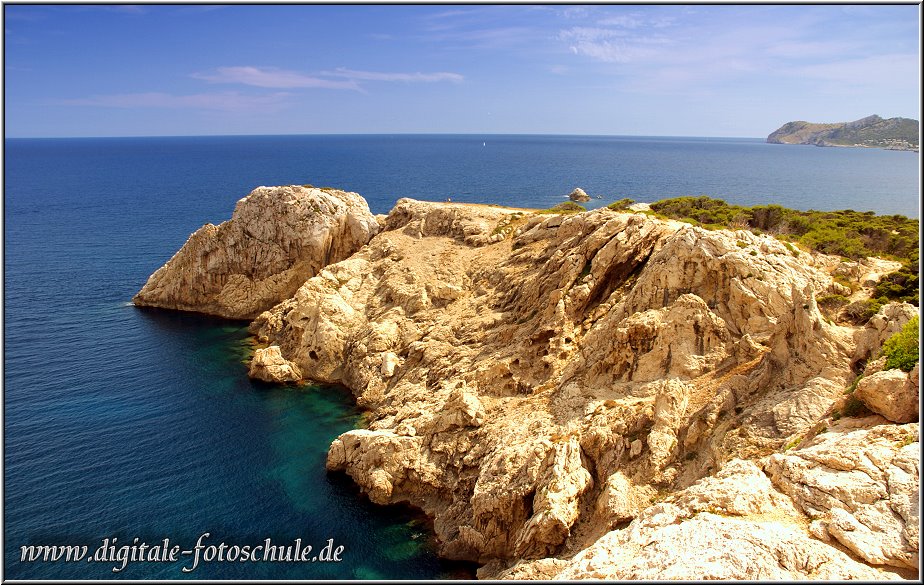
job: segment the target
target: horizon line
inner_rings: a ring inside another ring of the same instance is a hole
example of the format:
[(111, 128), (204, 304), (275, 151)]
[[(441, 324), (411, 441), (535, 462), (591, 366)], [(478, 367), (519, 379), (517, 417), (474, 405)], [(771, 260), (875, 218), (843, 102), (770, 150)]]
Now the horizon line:
[(329, 136), (481, 136), (537, 136), (560, 137), (630, 138), (693, 138), (716, 139), (766, 139), (760, 136), (708, 136), (689, 134), (663, 135), (645, 134), (588, 134), (572, 133), (516, 132), (363, 132), (324, 132), (314, 133), (306, 132), (302, 133), (235, 134), (191, 134), (187, 135), (177, 134), (151, 135), (103, 135), (47, 136), (10, 136), (4, 135), (4, 140), (34, 140), (95, 139), (150, 138), (199, 138), (266, 137)]

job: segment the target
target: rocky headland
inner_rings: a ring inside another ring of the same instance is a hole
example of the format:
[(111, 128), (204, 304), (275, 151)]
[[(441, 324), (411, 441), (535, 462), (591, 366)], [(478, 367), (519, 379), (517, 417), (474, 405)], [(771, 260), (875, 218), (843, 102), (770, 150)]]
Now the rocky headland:
[(801, 144), (821, 146), (862, 147), (882, 148), (890, 150), (902, 150), (919, 151), (919, 121), (900, 117), (884, 119), (877, 115), (873, 115), (852, 122), (838, 123), (814, 123), (803, 121), (788, 122), (768, 136), (767, 142), (779, 144)]
[[(373, 217), (358, 194), (281, 186), (257, 189), (239, 204), (230, 223), (202, 228), (145, 286), (135, 302), (250, 319), (257, 344), (249, 375), (276, 382), (316, 381), (346, 385), (367, 412), (368, 427), (345, 432), (330, 445), (326, 467), (349, 474), (374, 503), (411, 503), (431, 516), (442, 556), (479, 562), (479, 578), (544, 579), (916, 579), (919, 565), (919, 488), (918, 371), (887, 369), (879, 355), (882, 344), (917, 314), (916, 306), (890, 302), (861, 327), (832, 320), (821, 312), (815, 297), (845, 291), (842, 259), (804, 250), (746, 230), (710, 230), (640, 212), (601, 209), (580, 213), (552, 213), (492, 206), (400, 200), (387, 216)], [(846, 271), (867, 296), (883, 263), (871, 258)], [(263, 264), (268, 249), (278, 261)]]
[(219, 225), (207, 224), (192, 234), (182, 248), (160, 269), (155, 272), (132, 300), (135, 305), (192, 311), (237, 319), (251, 319), (282, 300), (291, 297), (302, 284), (327, 264), (345, 259), (359, 249), (380, 229), (364, 198), (356, 194), (332, 189), (319, 189), (307, 186), (260, 187), (237, 202), (231, 219)]

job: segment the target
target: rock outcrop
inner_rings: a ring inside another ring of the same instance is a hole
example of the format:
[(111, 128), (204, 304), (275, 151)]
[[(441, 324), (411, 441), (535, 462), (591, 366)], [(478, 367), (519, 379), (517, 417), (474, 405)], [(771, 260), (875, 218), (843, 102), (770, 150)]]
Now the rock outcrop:
[(861, 379), (857, 385), (854, 395), (865, 404), (870, 410), (879, 414), (891, 421), (899, 423), (917, 422), (919, 415), (919, 366), (915, 365), (914, 369), (909, 373), (896, 369), (878, 371)]
[(840, 260), (809, 252), (795, 253), (772, 237), (744, 231), (710, 231), (684, 223), (606, 209), (571, 214), (403, 199), (379, 223), (381, 231), (350, 256), (319, 268), (287, 298), (255, 317), (250, 327), (261, 347), (252, 360), (251, 376), (278, 381), (312, 380), (347, 385), (367, 414), (368, 428), (347, 431), (331, 443), (326, 468), (347, 473), (376, 504), (409, 503), (430, 514), (443, 557), (481, 562), (480, 577), (560, 579), (882, 579), (911, 577), (916, 565), (919, 479), (917, 424), (900, 425), (876, 415), (861, 419), (842, 416), (844, 391), (885, 340), (915, 313), (910, 305), (888, 304), (864, 329), (832, 322), (820, 313), (815, 296), (841, 293), (833, 277)]
[(591, 200), (590, 196), (581, 188), (575, 188), (569, 195), (569, 200), (577, 202), (587, 202)]
[(278, 346), (256, 349), (250, 363), (248, 374), (251, 378), (277, 383), (297, 382), (302, 380), (302, 374), (298, 366), (287, 360), (283, 357)]
[(896, 425), (883, 424), (864, 429), (841, 431), (837, 427), (817, 436), (813, 442), (793, 451), (771, 456), (765, 466), (774, 483), (784, 492), (790, 495), (803, 512), (813, 521), (812, 534), (823, 541), (835, 540), (870, 564), (916, 569), (919, 565), (919, 468), (920, 448), (918, 424)]
[(492, 576), (507, 579), (541, 578), (566, 581), (583, 579), (624, 580), (799, 580), (803, 579), (838, 580), (854, 579), (881, 580), (901, 578), (899, 574), (859, 562), (843, 551), (816, 539), (807, 533), (791, 500), (776, 490), (763, 472), (751, 461), (733, 460), (718, 473), (646, 509), (625, 529), (612, 531), (572, 558), (558, 563), (551, 569), (538, 562), (521, 562)]
[(239, 319), (253, 319), (261, 312), (292, 296), (303, 283), (326, 265), (347, 258), (365, 244), (380, 229), (363, 198), (354, 193), (303, 186), (259, 187), (237, 203), (231, 219), (217, 226), (208, 223), (192, 234), (182, 248), (162, 267), (155, 272), (133, 300), (135, 305), (185, 310)]
[[(830, 323), (819, 311), (814, 297), (838, 289), (830, 274), (838, 262), (819, 255), (794, 253), (775, 239), (746, 232), (708, 231), (681, 223), (603, 209), (574, 215), (537, 214), (505, 208), (400, 200), (385, 222), (385, 229), (350, 259), (328, 266), (287, 300), (259, 316), (250, 326), (260, 342), (275, 344), (309, 379), (346, 384), (371, 414), (369, 428), (345, 433), (331, 445), (327, 468), (346, 471), (376, 503), (408, 502), (432, 514), (443, 556), (487, 563), (482, 576), (532, 575), (524, 560), (536, 563), (535, 575), (564, 579), (595, 575), (607, 578), (655, 578), (647, 564), (601, 560), (613, 550), (625, 549), (624, 561), (655, 539), (662, 555), (673, 555), (677, 575), (731, 578), (882, 578), (881, 570), (812, 536), (806, 514), (779, 491), (754, 498), (778, 503), (778, 510), (697, 516), (687, 509), (650, 507), (660, 494), (675, 492), (742, 459), (757, 459), (782, 450), (794, 436), (806, 435), (838, 404), (853, 375), (856, 328)], [(576, 569), (576, 554), (603, 537), (611, 540), (597, 556), (607, 569)], [(674, 538), (691, 538), (709, 534), (695, 560), (679, 562)], [(785, 516), (778, 524), (754, 523), (753, 514)], [(649, 533), (623, 527), (644, 516)], [(888, 305), (881, 320), (905, 313)], [(766, 488), (775, 490), (761, 470), (752, 468)], [(725, 550), (730, 537), (737, 536), (739, 549)]]

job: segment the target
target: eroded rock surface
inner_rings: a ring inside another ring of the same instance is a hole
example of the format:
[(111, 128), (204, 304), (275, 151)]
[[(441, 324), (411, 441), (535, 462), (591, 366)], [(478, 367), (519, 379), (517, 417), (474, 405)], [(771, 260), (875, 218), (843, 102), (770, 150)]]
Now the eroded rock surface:
[(834, 428), (816, 437), (813, 443), (798, 449), (771, 456), (766, 463), (766, 468), (774, 483), (794, 500), (809, 518), (817, 521), (816, 530), (822, 539), (827, 535), (844, 545), (859, 557), (874, 565), (887, 565), (916, 569), (919, 561), (919, 464), (920, 452), (918, 424), (900, 425), (881, 424), (871, 428), (844, 431)]
[[(409, 502), (431, 513), (444, 556), (486, 562), (485, 577), (507, 570), (519, 559), (536, 559), (544, 577), (602, 537), (638, 554), (636, 538), (619, 528), (647, 511), (660, 494), (677, 491), (741, 458), (756, 459), (782, 450), (791, 437), (807, 433), (840, 402), (853, 374), (856, 329), (831, 323), (820, 314), (814, 296), (838, 290), (831, 273), (838, 262), (819, 255), (795, 254), (775, 239), (746, 232), (712, 232), (680, 223), (603, 209), (574, 215), (537, 214), (499, 207), (428, 203), (404, 199), (389, 214), (383, 231), (349, 259), (326, 267), (286, 301), (259, 316), (251, 326), (260, 341), (276, 344), (307, 378), (346, 384), (372, 415), (369, 429), (346, 432), (331, 447), (327, 467), (347, 472), (377, 503)], [(683, 521), (683, 528), (671, 528), (684, 513), (667, 507), (656, 515), (670, 520), (651, 524), (652, 540), (710, 534), (703, 547), (716, 547), (712, 575), (728, 578), (829, 578), (880, 575), (877, 570), (809, 534), (809, 520), (780, 493), (761, 496), (787, 512), (781, 525), (753, 524), (753, 511)], [(638, 572), (601, 572), (611, 578), (655, 578), (637, 563)], [(741, 551), (728, 553), (719, 534), (742, 536)], [(756, 569), (739, 560), (749, 553), (767, 561)], [(891, 304), (882, 318), (885, 330), (893, 328), (889, 314), (905, 315)], [(663, 540), (660, 555), (677, 554), (676, 544)], [(704, 567), (695, 564), (676, 569), (689, 577)], [(775, 565), (784, 550), (807, 546)], [(767, 490), (775, 489), (757, 468)]]
[(492, 576), (505, 579), (544, 578), (559, 580), (599, 579), (612, 580), (714, 580), (780, 580), (811, 579), (834, 580), (857, 579), (879, 580), (901, 578), (897, 573), (868, 566), (836, 548), (814, 539), (808, 534), (791, 500), (774, 489), (766, 475), (751, 461), (733, 460), (714, 476), (707, 478), (645, 510), (625, 529), (611, 531), (574, 557), (550, 567), (534, 562), (521, 562)]
[(380, 229), (364, 199), (355, 193), (299, 186), (259, 187), (237, 203), (232, 218), (218, 226), (207, 224), (192, 234), (182, 248), (162, 267), (155, 272), (133, 299), (135, 305), (192, 311), (239, 319), (252, 319), (261, 312), (292, 296), (305, 281), (329, 263), (345, 259), (359, 249)]
[(329, 446), (327, 469), (348, 473), (376, 504), (408, 502), (431, 515), (443, 557), (483, 562), (479, 577), (566, 579), (859, 579), (907, 578), (916, 565), (918, 468), (909, 455), (918, 449), (917, 425), (896, 425), (879, 416), (836, 421), (855, 373), (915, 311), (910, 305), (888, 304), (864, 329), (832, 322), (819, 312), (815, 296), (844, 293), (832, 275), (844, 267), (839, 259), (793, 250), (771, 237), (744, 231), (708, 231), (682, 223), (605, 209), (570, 215), (489, 206), (400, 200), (387, 217), (372, 218), (369, 243), (344, 259), (321, 266), (290, 295), (256, 317), (250, 327), (264, 349), (254, 356), (251, 375), (268, 379), (306, 379), (347, 385), (367, 412), (368, 428), (345, 432)]
[(248, 374), (249, 377), (269, 382), (281, 383), (302, 381), (302, 375), (298, 366), (283, 357), (278, 346), (269, 347), (256, 349), (250, 363)]

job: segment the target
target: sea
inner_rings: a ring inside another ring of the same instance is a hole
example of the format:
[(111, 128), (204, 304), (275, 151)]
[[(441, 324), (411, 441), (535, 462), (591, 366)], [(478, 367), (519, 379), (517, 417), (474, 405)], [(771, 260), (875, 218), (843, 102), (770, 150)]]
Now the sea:
[[(327, 447), (338, 434), (365, 424), (347, 389), (328, 386), (276, 387), (248, 380), (246, 363), (251, 347), (245, 323), (185, 313), (139, 309), (129, 303), (134, 293), (201, 225), (229, 220), (236, 201), (260, 185), (303, 184), (334, 187), (363, 194), (374, 213), (385, 213), (402, 197), (547, 208), (561, 202), (577, 186), (592, 194), (592, 208), (626, 197), (645, 203), (672, 196), (705, 194), (743, 205), (774, 203), (800, 209), (850, 209), (919, 217), (919, 153), (767, 144), (761, 139), (563, 136), (447, 135), (257, 136), (51, 139), (6, 139), (4, 143), (3, 398), (3, 579), (463, 579), (473, 577), (475, 565), (440, 560), (429, 521), (413, 508), (373, 506), (346, 475), (324, 471)], [(287, 547), (313, 547), (304, 561), (264, 562), (259, 545)], [(87, 557), (51, 560), (64, 549), (44, 547), (86, 547)], [(173, 562), (165, 551), (180, 546)], [(157, 546), (166, 558), (150, 557)]]

